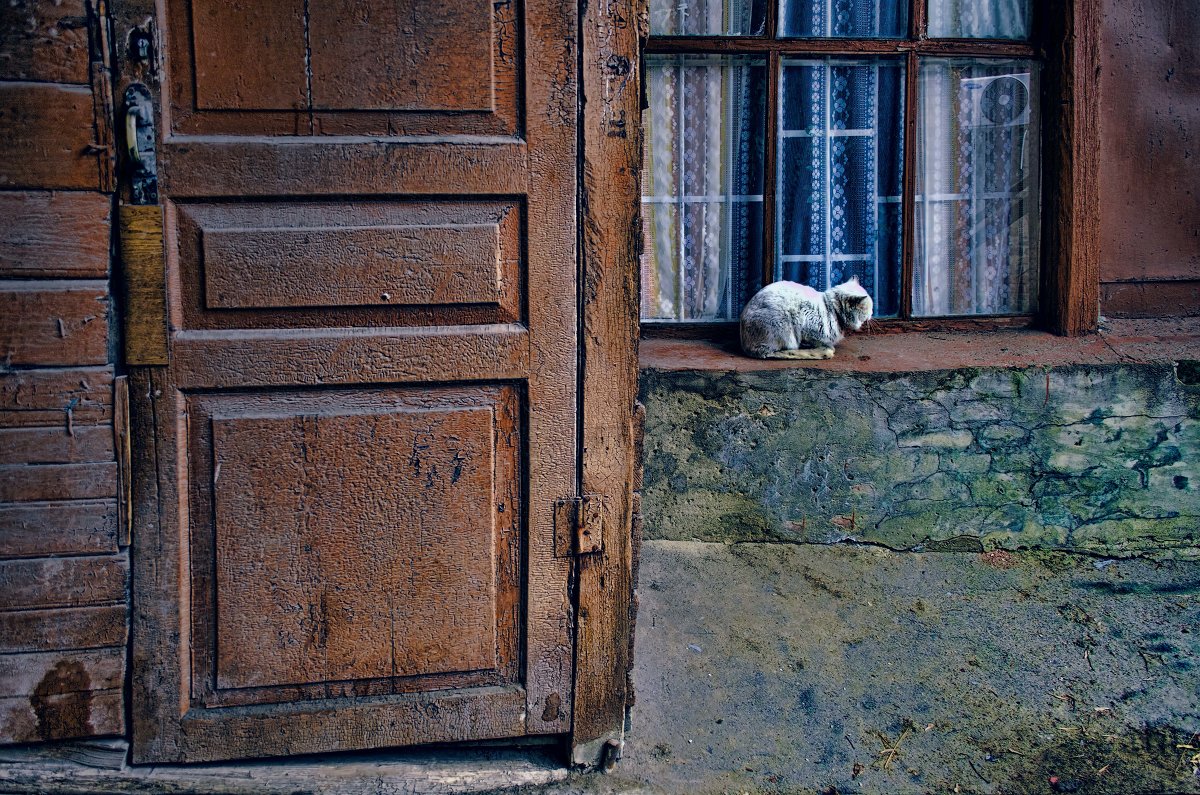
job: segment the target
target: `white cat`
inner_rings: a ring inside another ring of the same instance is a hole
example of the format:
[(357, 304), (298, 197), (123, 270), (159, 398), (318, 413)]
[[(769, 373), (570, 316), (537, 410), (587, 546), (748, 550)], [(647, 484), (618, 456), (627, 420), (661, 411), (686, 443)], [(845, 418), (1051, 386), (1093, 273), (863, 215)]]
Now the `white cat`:
[(747, 355), (762, 358), (793, 359), (829, 359), (848, 331), (858, 331), (872, 317), (873, 301), (854, 277), (822, 293), (806, 285), (788, 281), (773, 282), (760, 290), (747, 304), (740, 317), (740, 335), (742, 348)]

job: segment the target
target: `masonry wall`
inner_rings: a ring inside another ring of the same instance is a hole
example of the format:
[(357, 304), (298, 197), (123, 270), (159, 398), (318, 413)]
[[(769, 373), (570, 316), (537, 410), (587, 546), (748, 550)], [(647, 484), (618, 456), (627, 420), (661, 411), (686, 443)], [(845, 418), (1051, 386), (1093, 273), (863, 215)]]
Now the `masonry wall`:
[(1200, 315), (1200, 15), (1195, 4), (1178, 0), (1103, 0), (1100, 77), (1101, 103), (1101, 259), (1100, 268), (1102, 313), (1108, 317)]
[(904, 550), (957, 552), (1033, 548), (1073, 550), (1100, 555), (1200, 556), (1200, 375), (1194, 362), (1008, 368), (964, 368), (908, 373), (839, 372), (801, 368), (740, 372), (643, 370), (642, 399), (648, 409), (643, 513), (648, 537), (669, 540), (831, 542), (850, 540)]
[(113, 437), (114, 339), (109, 284), (111, 222), (113, 207), (105, 72), (94, 11), (81, 0), (17, 0), (0, 4), (0, 742), (21, 742), (123, 733), (125, 727), (123, 697), (127, 629), (128, 555), (118, 547), (117, 478)]

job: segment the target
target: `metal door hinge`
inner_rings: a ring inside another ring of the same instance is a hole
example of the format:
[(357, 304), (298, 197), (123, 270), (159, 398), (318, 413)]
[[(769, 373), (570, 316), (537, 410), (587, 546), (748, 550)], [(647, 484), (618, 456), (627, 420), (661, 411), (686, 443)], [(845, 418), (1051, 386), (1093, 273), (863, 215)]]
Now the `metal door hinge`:
[(581, 497), (559, 499), (555, 503), (555, 556), (561, 558), (602, 552), (604, 526), (607, 515), (607, 499), (597, 495), (586, 495)]

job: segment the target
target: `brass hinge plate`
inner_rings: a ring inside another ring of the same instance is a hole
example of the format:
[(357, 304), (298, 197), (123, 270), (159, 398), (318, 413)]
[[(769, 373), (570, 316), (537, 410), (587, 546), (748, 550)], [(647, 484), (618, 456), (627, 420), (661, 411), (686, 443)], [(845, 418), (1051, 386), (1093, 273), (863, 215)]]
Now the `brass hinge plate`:
[(598, 553), (603, 550), (603, 540), (604, 526), (607, 515), (607, 502), (604, 497), (597, 495), (586, 495), (581, 497), (559, 499), (555, 503), (555, 556), (561, 558)]

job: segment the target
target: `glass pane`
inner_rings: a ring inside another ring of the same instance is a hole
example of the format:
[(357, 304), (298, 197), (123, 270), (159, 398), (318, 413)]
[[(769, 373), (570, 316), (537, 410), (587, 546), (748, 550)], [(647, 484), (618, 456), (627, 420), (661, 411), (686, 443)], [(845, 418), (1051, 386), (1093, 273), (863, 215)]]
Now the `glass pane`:
[(766, 69), (763, 59), (710, 56), (646, 56), (647, 109), (644, 114), (645, 154), (642, 195), (645, 241), (642, 269), (642, 318), (650, 320), (735, 320), (748, 296), (761, 285), (764, 130)]
[(899, 0), (780, 0), (780, 35), (790, 37), (902, 38), (908, 35), (908, 2)]
[(782, 66), (778, 172), (778, 232), (775, 255), (775, 277), (825, 290), (856, 275), (875, 303), (875, 316), (896, 315), (899, 310), (902, 240), (901, 236), (904, 69), (902, 58), (785, 60)]
[(929, 0), (928, 33), (929, 37), (968, 38), (1028, 39), (1030, 24), (1030, 0)]
[(1036, 307), (1038, 286), (1040, 185), (1037, 63), (1026, 60), (927, 59), (920, 62), (914, 248), (913, 310), (915, 315), (1014, 314), (1033, 312)]
[(650, 34), (654, 36), (665, 35), (763, 35), (765, 31), (766, 0), (650, 0)]

